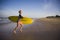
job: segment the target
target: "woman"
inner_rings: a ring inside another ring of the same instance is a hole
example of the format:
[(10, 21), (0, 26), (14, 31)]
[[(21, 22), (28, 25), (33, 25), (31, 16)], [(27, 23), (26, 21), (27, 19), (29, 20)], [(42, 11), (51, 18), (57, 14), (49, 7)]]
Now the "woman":
[(17, 28), (20, 27), (20, 31), (22, 32), (22, 29), (23, 25), (21, 21), (20, 21), (23, 17), (22, 15), (21, 17), (22, 11), (23, 10), (19, 10), (19, 14), (17, 22), (17, 25), (14, 30), (14, 33), (16, 33)]

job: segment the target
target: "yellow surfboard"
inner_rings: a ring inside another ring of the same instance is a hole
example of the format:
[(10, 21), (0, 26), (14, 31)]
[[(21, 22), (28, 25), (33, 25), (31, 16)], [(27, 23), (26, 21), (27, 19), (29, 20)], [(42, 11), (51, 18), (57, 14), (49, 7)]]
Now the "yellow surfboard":
[[(25, 24), (29, 24), (33, 23), (33, 22), (32, 18), (27, 17), (23, 17), (21, 20), (22, 23)], [(18, 18), (18, 16), (12, 16), (8, 17), (9, 19), (10, 20), (13, 22), (17, 22)]]

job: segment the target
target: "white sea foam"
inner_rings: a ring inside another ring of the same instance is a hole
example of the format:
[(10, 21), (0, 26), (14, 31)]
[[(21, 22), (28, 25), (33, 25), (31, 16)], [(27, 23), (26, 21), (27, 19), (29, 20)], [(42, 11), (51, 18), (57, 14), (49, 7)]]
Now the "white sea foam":
[(11, 21), (7, 18), (0, 18), (0, 24), (3, 23), (9, 23)]

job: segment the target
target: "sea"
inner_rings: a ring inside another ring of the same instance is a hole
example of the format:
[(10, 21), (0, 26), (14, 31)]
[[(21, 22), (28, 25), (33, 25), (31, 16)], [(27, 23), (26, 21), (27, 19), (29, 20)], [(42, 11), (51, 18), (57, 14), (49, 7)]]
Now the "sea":
[(0, 17), (0, 24), (10, 23), (11, 21), (7, 18), (9, 17)]

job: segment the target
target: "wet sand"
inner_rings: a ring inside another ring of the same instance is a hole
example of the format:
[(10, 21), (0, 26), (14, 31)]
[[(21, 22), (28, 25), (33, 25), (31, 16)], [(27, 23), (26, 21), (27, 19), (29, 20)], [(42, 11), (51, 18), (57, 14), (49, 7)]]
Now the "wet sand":
[(59, 39), (60, 31), (60, 22), (58, 23), (59, 22), (55, 23), (46, 21), (41, 21), (43, 20), (36, 19), (32, 24), (28, 25), (24, 25), (23, 28), (23, 32), (20, 32), (18, 27), (18, 29), (16, 34), (15, 34), (12, 32), (16, 25), (16, 23), (10, 22), (12, 23), (4, 24), (0, 24), (0, 40), (58, 40)]

